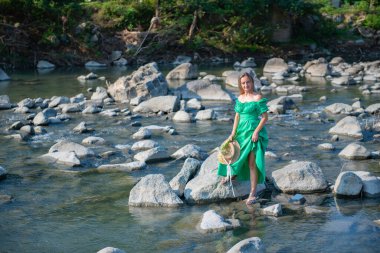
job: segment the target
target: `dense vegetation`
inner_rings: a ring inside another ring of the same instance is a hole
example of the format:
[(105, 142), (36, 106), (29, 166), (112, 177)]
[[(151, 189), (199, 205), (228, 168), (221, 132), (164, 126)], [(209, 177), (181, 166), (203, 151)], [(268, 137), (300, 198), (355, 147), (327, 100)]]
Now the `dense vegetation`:
[[(265, 52), (269, 47), (293, 43), (314, 43), (323, 45), (332, 39), (357, 37), (353, 28), (360, 21), (361, 26), (376, 30), (380, 30), (380, 0), (342, 0), (339, 8), (333, 7), (330, 0), (138, 0), (105, 0), (101, 1), (81, 0), (0, 0), (0, 52), (3, 57), (2, 61), (8, 61), (32, 52), (44, 52), (48, 54), (54, 51), (57, 58), (62, 54), (75, 52), (80, 55), (102, 58), (105, 52), (104, 38), (122, 31), (145, 31), (149, 29), (152, 17), (158, 15), (160, 22), (159, 26), (155, 31), (156, 36), (149, 39), (149, 46), (144, 49), (144, 53), (172, 50), (191, 51), (198, 50), (229, 53), (250, 52)], [(274, 31), (281, 29), (284, 24), (292, 27), (290, 40), (276, 41), (273, 36)], [(350, 14), (353, 18), (349, 21), (341, 20), (345, 25), (338, 30), (336, 16)], [(130, 46), (126, 53), (133, 56), (136, 52), (136, 48)], [(277, 21), (272, 17), (279, 15)]]

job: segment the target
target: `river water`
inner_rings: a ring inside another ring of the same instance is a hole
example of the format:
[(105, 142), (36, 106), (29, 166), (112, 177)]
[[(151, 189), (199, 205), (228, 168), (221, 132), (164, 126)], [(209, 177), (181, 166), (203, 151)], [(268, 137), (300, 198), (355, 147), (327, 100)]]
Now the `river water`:
[[(239, 241), (252, 236), (260, 236), (268, 252), (379, 252), (380, 238), (380, 228), (372, 221), (380, 219), (380, 199), (364, 199), (348, 200), (336, 199), (330, 194), (312, 195), (326, 212), (316, 216), (306, 215), (289, 207), (283, 216), (278, 218), (259, 216), (245, 206), (242, 201), (176, 208), (128, 208), (128, 195), (137, 178), (152, 173), (162, 173), (169, 180), (178, 173), (184, 161), (170, 161), (152, 164), (147, 169), (130, 173), (100, 173), (91, 168), (105, 162), (99, 157), (90, 168), (77, 168), (70, 170), (54, 167), (40, 161), (37, 156), (45, 154), (57, 139), (69, 139), (78, 143), (87, 136), (94, 135), (104, 138), (107, 142), (106, 146), (94, 148), (97, 154), (115, 149), (115, 145), (134, 144), (131, 136), (139, 127), (130, 127), (131, 120), (121, 116), (112, 118), (98, 115), (69, 114), (73, 117), (69, 122), (47, 126), (47, 134), (36, 136), (25, 142), (5, 139), (5, 129), (15, 121), (26, 116), (9, 111), (0, 111), (0, 165), (7, 169), (9, 176), (0, 182), (0, 195), (9, 195), (14, 198), (10, 203), (0, 204), (0, 252), (95, 252), (109, 245), (130, 252), (225, 252)], [(271, 115), (267, 127), (270, 138), (268, 150), (278, 155), (279, 159), (267, 159), (267, 175), (294, 160), (305, 160), (315, 162), (321, 167), (329, 182), (333, 183), (341, 170), (364, 170), (380, 176), (379, 160), (350, 161), (339, 158), (338, 153), (353, 139), (343, 138), (332, 144), (337, 148), (333, 151), (322, 151), (317, 148), (318, 144), (331, 142), (328, 131), (336, 122), (310, 117), (313, 113), (320, 113), (327, 105), (337, 102), (352, 104), (354, 98), (361, 98), (364, 106), (378, 102), (380, 97), (363, 97), (356, 86), (340, 89), (334, 93), (329, 83), (319, 79), (311, 81), (303, 80), (299, 83), (312, 89), (304, 93), (304, 101), (297, 103), (300, 111), (278, 116)], [(75, 77), (90, 72), (82, 68), (56, 70), (46, 73), (31, 71), (9, 73), (13, 80), (9, 82), (0, 82), (0, 94), (8, 94), (14, 104), (25, 98), (49, 98), (56, 95), (74, 96), (81, 92), (90, 98), (87, 88), (106, 85), (104, 81), (81, 83)], [(152, 136), (171, 153), (189, 143), (196, 144), (208, 152), (218, 146), (230, 134), (232, 123), (219, 121), (188, 123), (175, 123), (163, 117), (154, 118), (144, 117), (140, 120), (143, 126), (153, 124), (174, 127), (179, 135)], [(228, 218), (236, 216), (241, 218), (242, 226), (232, 231), (204, 234), (198, 231), (196, 227), (204, 212), (213, 209)], [(129, 67), (125, 69), (111, 68), (93, 71), (112, 82), (122, 75), (129, 74), (137, 68)], [(233, 105), (221, 102), (204, 102), (205, 108), (213, 108), (221, 116), (233, 117)], [(75, 134), (71, 131), (80, 121), (85, 121), (96, 131), (91, 134)], [(231, 70), (230, 66), (200, 66), (199, 70), (220, 76), (224, 70)], [(361, 144), (370, 150), (378, 150), (379, 144), (370, 134), (366, 134)], [(170, 66), (160, 66), (162, 72), (167, 73)], [(325, 103), (318, 102), (322, 95), (328, 96)], [(107, 162), (124, 162), (118, 157)], [(237, 89), (226, 87), (237, 95)], [(114, 105), (124, 110), (127, 105)], [(272, 100), (277, 95), (265, 95)], [(131, 154), (124, 154), (126, 160)], [(269, 199), (277, 196), (264, 196)], [(259, 67), (257, 73), (262, 74)]]

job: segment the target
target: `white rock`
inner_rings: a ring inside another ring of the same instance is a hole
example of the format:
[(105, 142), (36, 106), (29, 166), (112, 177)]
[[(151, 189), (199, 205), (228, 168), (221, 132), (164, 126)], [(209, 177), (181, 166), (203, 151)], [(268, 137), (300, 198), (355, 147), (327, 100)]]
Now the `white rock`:
[(333, 191), (336, 195), (341, 196), (349, 196), (353, 197), (358, 196), (361, 192), (363, 185), (361, 180), (359, 176), (358, 176), (354, 173), (350, 171), (346, 171), (341, 173), (340, 173), (337, 179), (336, 180)]
[(151, 162), (161, 161), (170, 159), (170, 157), (165, 148), (160, 147), (156, 147), (148, 150), (137, 153), (134, 157), (134, 159), (140, 161), (148, 163)]
[(106, 142), (103, 138), (99, 137), (92, 136), (88, 137), (82, 140), (82, 144), (86, 144), (90, 145), (93, 144), (102, 145), (106, 143)]
[(143, 169), (147, 166), (145, 162), (135, 161), (133, 162), (118, 164), (107, 164), (99, 166), (97, 169), (100, 172), (110, 172), (114, 171), (123, 172), (129, 172), (137, 170), (141, 170)]
[(0, 81), (5, 81), (10, 80), (10, 78), (0, 67)]
[(329, 133), (331, 134), (344, 135), (356, 138), (363, 138), (362, 130), (359, 122), (356, 117), (352, 116), (347, 116), (339, 121), (335, 126), (329, 129)]
[(370, 172), (362, 171), (352, 171), (358, 176), (359, 176), (363, 184), (363, 188), (362, 190), (364, 194), (365, 197), (374, 198), (380, 197), (380, 178), (372, 175), (371, 174)]
[(173, 117), (172, 121), (173, 120), (175, 122), (179, 122), (188, 123), (192, 122), (191, 114), (188, 113), (184, 111), (177, 111)]
[(154, 148), (159, 147), (159, 145), (156, 141), (150, 140), (143, 140), (134, 143), (131, 148), (133, 151), (137, 151), (146, 150)]
[(233, 246), (227, 253), (265, 253), (266, 251), (263, 243), (259, 237), (252, 237), (241, 241)]
[(161, 174), (151, 174), (144, 177), (134, 186), (130, 192), (128, 206), (152, 207), (177, 207), (183, 204), (182, 200), (178, 197), (170, 187), (169, 183), (165, 181), (165, 177)]
[(187, 158), (185, 161), (181, 170), (169, 183), (174, 192), (180, 197), (182, 197), (183, 196), (185, 187), (189, 180), (191, 180), (198, 171), (201, 165), (201, 162), (196, 159), (192, 158)]
[(49, 62), (44, 60), (40, 60), (39, 62), (38, 60), (37, 68), (40, 69), (48, 69), (55, 68), (55, 65)]
[(122, 250), (117, 248), (111, 247), (107, 247), (105, 248), (104, 248), (98, 251), (97, 253), (124, 253), (126, 252)]
[(325, 150), (333, 150), (336, 148), (330, 143), (323, 143), (318, 145), (318, 149)]
[(260, 210), (260, 213), (264, 215), (274, 216), (277, 217), (282, 215), (282, 208), (281, 204), (276, 204), (267, 207)]
[(238, 220), (234, 219), (225, 219), (214, 211), (215, 210), (209, 210), (203, 214), (203, 216), (199, 226), (201, 230), (202, 231), (206, 233), (215, 232), (219, 232), (229, 230), (240, 226), (240, 222)]
[(351, 143), (345, 147), (339, 154), (339, 156), (345, 158), (353, 160), (362, 160), (367, 159), (369, 158), (371, 153), (363, 146), (359, 144), (355, 143)]
[(212, 120), (214, 117), (214, 111), (211, 109), (208, 109), (204, 110), (198, 111), (195, 117), (196, 120)]

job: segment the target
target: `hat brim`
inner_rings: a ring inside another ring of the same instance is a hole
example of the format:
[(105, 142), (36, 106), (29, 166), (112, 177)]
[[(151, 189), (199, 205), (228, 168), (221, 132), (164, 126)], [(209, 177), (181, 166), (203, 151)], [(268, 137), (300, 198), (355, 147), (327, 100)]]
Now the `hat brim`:
[(219, 163), (227, 165), (228, 164), (232, 164), (238, 160), (240, 156), (240, 146), (238, 142), (237, 141), (233, 141), (229, 143), (229, 145), (230, 149), (234, 151), (231, 152), (233, 153), (231, 157), (225, 157), (219, 150), (217, 158), (219, 162)]

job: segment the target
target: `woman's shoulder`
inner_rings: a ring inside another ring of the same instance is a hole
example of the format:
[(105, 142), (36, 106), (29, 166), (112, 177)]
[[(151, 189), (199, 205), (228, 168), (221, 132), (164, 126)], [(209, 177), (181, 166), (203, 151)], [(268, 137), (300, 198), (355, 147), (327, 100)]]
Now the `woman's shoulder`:
[(260, 94), (255, 94), (254, 97), (254, 101), (258, 101), (262, 99), (264, 97)]

